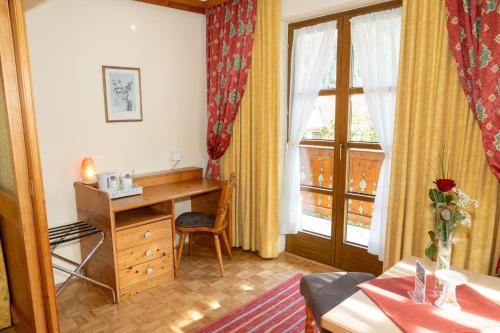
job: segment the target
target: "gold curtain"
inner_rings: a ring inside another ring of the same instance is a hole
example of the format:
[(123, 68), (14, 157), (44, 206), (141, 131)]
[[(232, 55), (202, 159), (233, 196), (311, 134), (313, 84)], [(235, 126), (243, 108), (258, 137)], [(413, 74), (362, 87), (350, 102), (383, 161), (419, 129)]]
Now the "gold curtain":
[(449, 176), (455, 179), (459, 188), (480, 201), (480, 207), (472, 210), (472, 225), (470, 229), (459, 234), (458, 241), (453, 248), (452, 265), (480, 272), (487, 273), (500, 252), (496, 231), (499, 223), (497, 208), (499, 185), (488, 166), (482, 144), (479, 128), (475, 122), (459, 82), (456, 68), (449, 50), (446, 25), (444, 1), (426, 0), (404, 0), (403, 5), (403, 17), (401, 50), (391, 182), (391, 187), (384, 268), (390, 267), (402, 258), (409, 255), (423, 256), (428, 240), (427, 231), (432, 229), (433, 221), (427, 192), (439, 169), (441, 155), (444, 149), (445, 163), (449, 165)]
[(221, 160), (222, 177), (226, 180), (233, 171), (237, 174), (237, 184), (233, 202), (233, 224), (231, 228), (232, 245), (248, 250), (258, 251), (262, 257), (269, 258), (278, 256), (280, 175), (279, 166), (280, 159), (279, 114), (279, 73), (280, 5), (280, 0), (260, 0), (257, 5), (255, 38), (250, 71), (247, 85), (239, 112), (234, 125), (233, 135), (230, 146)]

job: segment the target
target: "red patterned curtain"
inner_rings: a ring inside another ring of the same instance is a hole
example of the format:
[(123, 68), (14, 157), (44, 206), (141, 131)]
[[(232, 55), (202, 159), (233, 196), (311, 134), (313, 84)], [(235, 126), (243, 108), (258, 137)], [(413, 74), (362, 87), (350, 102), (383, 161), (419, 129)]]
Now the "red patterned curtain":
[(257, 0), (233, 0), (207, 10), (206, 17), (207, 43), (207, 80), (208, 114), (207, 144), (209, 159), (207, 170), (207, 178), (220, 179), (220, 165), (219, 161), (229, 146), (232, 135), (233, 126), (244, 92), (247, 81), (253, 45), (255, 28), (255, 17)]
[(500, 180), (500, 47), (500, 4), (497, 4), (497, 0), (446, 0), (448, 33), (451, 52), (456, 60), (460, 81), (476, 119), (481, 129), (483, 142), (489, 164), (496, 177)]

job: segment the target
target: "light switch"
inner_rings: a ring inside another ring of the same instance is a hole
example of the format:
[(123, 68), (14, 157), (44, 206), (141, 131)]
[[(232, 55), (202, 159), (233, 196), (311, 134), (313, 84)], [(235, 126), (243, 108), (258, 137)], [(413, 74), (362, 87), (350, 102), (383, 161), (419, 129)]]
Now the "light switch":
[(174, 152), (172, 153), (171, 154), (171, 161), (177, 161), (175, 162), (181, 161), (182, 157), (181, 153), (179, 152)]

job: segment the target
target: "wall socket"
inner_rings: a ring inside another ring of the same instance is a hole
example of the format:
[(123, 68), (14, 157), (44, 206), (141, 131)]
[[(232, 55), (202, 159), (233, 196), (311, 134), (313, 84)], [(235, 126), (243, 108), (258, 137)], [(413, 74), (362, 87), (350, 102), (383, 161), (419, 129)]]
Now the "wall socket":
[(171, 155), (170, 159), (171, 161), (175, 161), (176, 162), (181, 161), (182, 157), (181, 153), (179, 152), (172, 152)]

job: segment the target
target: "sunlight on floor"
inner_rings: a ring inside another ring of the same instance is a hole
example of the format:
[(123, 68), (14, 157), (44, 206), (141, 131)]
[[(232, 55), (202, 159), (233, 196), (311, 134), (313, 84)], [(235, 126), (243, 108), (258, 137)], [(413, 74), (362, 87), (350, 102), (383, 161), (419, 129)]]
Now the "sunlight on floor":
[(255, 289), (250, 285), (248, 284), (243, 284), (240, 286), (241, 290), (247, 291), (251, 291)]
[(190, 318), (196, 321), (197, 320), (199, 320), (204, 317), (199, 311), (193, 310), (191, 311), (189, 311), (188, 314)]
[(78, 281), (72, 281), (58, 299), (62, 333), (79, 333), (96, 331), (96, 326), (101, 331), (115, 332), (122, 331), (125, 325), (128, 332), (154, 331), (180, 333), (192, 332), (262, 295), (271, 288), (288, 279), (297, 272), (305, 273), (331, 271), (333, 268), (291, 255), (285, 254), (275, 259), (269, 260), (258, 257), (255, 253), (234, 249), (232, 260), (225, 260), (226, 274), (224, 280), (220, 278), (215, 252), (194, 244), (192, 254), (184, 258), (176, 279), (125, 299), (118, 305), (111, 304), (109, 293), (101, 288)]
[(211, 301), (210, 300), (209, 305), (212, 309), (217, 309), (221, 307), (220, 303), (217, 301)]

